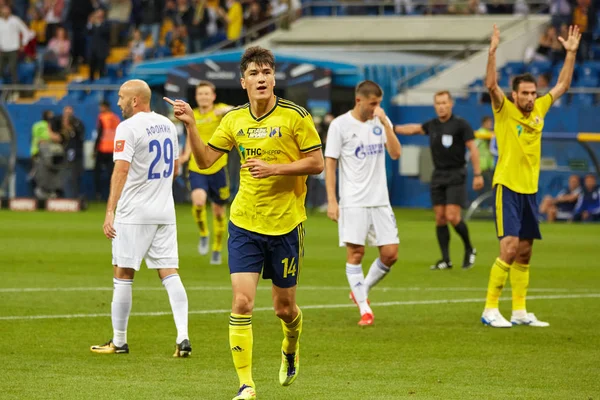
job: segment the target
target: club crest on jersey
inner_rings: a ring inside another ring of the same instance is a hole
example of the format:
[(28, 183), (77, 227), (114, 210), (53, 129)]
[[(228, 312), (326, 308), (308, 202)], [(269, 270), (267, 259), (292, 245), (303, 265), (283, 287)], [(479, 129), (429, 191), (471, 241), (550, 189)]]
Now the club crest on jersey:
[(115, 143), (115, 152), (120, 152), (124, 151), (125, 140), (117, 140)]
[(269, 132), (267, 128), (249, 128), (247, 133), (249, 139), (258, 139), (265, 138)]
[(282, 137), (282, 136), (281, 132), (280, 127), (273, 127), (270, 132), (269, 137)]
[(540, 116), (536, 116), (534, 119), (534, 123), (537, 125), (539, 125), (541, 121), (539, 117)]
[(452, 146), (453, 142), (453, 136), (451, 135), (442, 134), (442, 144), (445, 148), (449, 148)]
[(373, 128), (373, 134), (377, 135), (378, 136), (382, 134), (382, 130), (381, 127), (377, 126), (376, 126), (374, 127)]

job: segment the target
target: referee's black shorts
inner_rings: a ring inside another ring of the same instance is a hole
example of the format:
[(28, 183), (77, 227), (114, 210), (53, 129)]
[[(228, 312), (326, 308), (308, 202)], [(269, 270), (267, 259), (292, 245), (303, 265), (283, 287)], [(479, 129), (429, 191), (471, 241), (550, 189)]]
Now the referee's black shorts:
[(465, 168), (458, 169), (434, 170), (430, 187), (431, 191), (431, 198), (433, 206), (440, 205), (458, 205), (462, 208), (466, 207), (467, 194), (466, 183), (466, 179), (467, 173)]

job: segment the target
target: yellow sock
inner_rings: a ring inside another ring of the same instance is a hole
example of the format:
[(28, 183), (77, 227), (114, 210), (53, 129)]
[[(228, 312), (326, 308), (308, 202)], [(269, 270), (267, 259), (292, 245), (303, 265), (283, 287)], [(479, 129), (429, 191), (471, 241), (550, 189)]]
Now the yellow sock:
[(243, 384), (256, 388), (252, 377), (252, 355), (253, 337), (252, 330), (251, 315), (243, 315), (231, 313), (229, 327), (229, 340), (234, 364), (240, 383), (240, 388)]
[(511, 265), (510, 279), (512, 290), (512, 297), (513, 311), (520, 310), (526, 310), (526, 295), (529, 283), (529, 264), (521, 264), (516, 262)]
[(214, 216), (213, 221), (214, 233), (212, 250), (220, 252), (222, 249), (222, 240), (226, 227), (225, 228), (226, 222), (224, 215), (223, 217)]
[(296, 352), (296, 347), (300, 337), (302, 330), (302, 311), (298, 308), (299, 312), (297, 316), (293, 321), (289, 323), (285, 323), (283, 320), (281, 321), (284, 335), (282, 346), (282, 351), (287, 354), (291, 354)]
[(198, 226), (199, 230), (201, 236), (205, 237), (209, 235), (207, 219), (207, 215), (206, 206), (198, 207), (192, 204), (192, 212), (194, 219)]
[(509, 274), (510, 266), (499, 258), (497, 258), (494, 263), (491, 269), (487, 292), (486, 303), (485, 308), (498, 308), (499, 298), (500, 296)]

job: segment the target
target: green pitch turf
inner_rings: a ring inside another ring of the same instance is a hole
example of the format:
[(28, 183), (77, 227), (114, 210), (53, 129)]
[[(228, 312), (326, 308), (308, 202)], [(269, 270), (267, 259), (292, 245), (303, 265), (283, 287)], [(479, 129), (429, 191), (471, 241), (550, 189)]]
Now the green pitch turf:
[[(270, 285), (261, 281), (254, 314), (254, 374), (259, 399), (600, 399), (600, 251), (600, 225), (542, 225), (544, 240), (534, 245), (528, 309), (552, 325), (547, 329), (522, 327), (500, 330), (483, 327), (480, 322), (489, 270), (498, 250), (491, 221), (473, 221), (469, 226), (479, 256), (473, 270), (429, 271), (429, 265), (439, 258), (431, 212), (419, 210), (397, 210), (397, 218), (401, 240), (399, 260), (389, 277), (370, 293), (376, 326), (362, 329), (357, 326), (359, 312), (348, 300), (344, 249), (337, 246), (337, 227), (323, 215), (311, 215), (306, 225), (306, 256), (297, 298), (304, 311), (304, 330), (301, 342), (301, 373), (293, 386), (284, 389), (277, 384), (280, 359), (281, 327), (271, 308)], [(231, 298), (227, 265), (213, 266), (196, 254), (197, 235), (188, 206), (178, 206), (180, 272), (189, 297), (192, 358), (173, 359), (175, 331), (167, 296), (155, 273), (143, 268), (135, 278), (128, 342), (132, 353), (124, 356), (91, 354), (89, 345), (103, 343), (111, 337), (110, 309), (112, 284), (110, 242), (102, 235), (103, 205), (98, 204), (79, 214), (0, 212), (0, 357), (3, 375), (0, 381), (0, 399), (232, 399), (238, 385), (228, 345), (228, 314)], [(453, 233), (451, 241), (453, 261), (459, 265), (463, 255), (459, 237)], [(510, 318), (510, 290), (506, 290), (500, 308)], [(376, 253), (370, 249), (363, 265), (366, 272)]]

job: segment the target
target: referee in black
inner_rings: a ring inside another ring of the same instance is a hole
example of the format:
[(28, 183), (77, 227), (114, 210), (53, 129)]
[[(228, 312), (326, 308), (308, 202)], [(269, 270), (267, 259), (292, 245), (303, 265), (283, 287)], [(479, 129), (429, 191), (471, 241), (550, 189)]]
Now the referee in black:
[(408, 135), (417, 134), (425, 134), (429, 136), (430, 146), (434, 167), (431, 183), (431, 197), (436, 219), (436, 229), (438, 242), (442, 253), (442, 259), (430, 267), (433, 270), (453, 268), (449, 255), (449, 248), (450, 234), (448, 226), (448, 222), (452, 225), (463, 241), (465, 248), (465, 253), (462, 268), (469, 269), (475, 264), (476, 251), (471, 243), (467, 226), (461, 216), (461, 208), (465, 207), (467, 198), (466, 181), (466, 149), (469, 149), (474, 172), (473, 189), (480, 190), (484, 183), (479, 164), (479, 154), (474, 141), (474, 133), (468, 122), (452, 113), (453, 102), (451, 94), (447, 91), (440, 91), (434, 95), (434, 106), (437, 117), (422, 124), (395, 125), (395, 133)]

